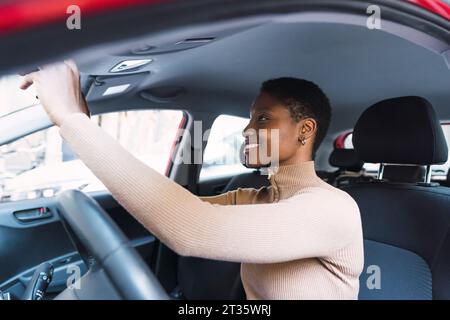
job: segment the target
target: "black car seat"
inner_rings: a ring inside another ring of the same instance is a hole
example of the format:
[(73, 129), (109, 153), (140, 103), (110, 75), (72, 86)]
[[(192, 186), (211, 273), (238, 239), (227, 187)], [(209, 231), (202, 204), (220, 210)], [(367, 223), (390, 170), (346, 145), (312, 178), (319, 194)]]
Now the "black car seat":
[(329, 164), (334, 167), (339, 168), (335, 171), (330, 173), (325, 180), (330, 184), (338, 187), (352, 183), (361, 180), (363, 176), (363, 163), (357, 154), (354, 149), (334, 149), (330, 155), (329, 160)]
[(430, 165), (445, 163), (448, 156), (448, 149), (441, 126), (431, 105), (427, 100), (419, 97), (402, 97), (382, 101), (368, 108), (361, 116), (356, 124), (353, 136), (353, 144), (363, 162), (386, 164), (417, 165), (426, 167), (425, 180), (421, 183), (396, 183), (382, 180), (383, 169), (377, 181), (352, 184), (344, 188), (358, 203), (361, 214), (365, 248), (365, 268), (360, 279), (360, 299), (450, 299), (450, 189), (430, 183)]

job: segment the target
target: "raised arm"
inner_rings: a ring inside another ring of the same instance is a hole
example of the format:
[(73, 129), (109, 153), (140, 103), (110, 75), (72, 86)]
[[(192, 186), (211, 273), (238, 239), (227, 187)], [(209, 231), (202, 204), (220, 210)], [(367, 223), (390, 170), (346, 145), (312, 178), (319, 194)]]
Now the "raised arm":
[(111, 137), (82, 113), (75, 113), (65, 118), (60, 130), (61, 135), (70, 145), (73, 150), (105, 185), (116, 199), (139, 221), (164, 243), (181, 255), (240, 262), (267, 263), (279, 262), (309, 257), (325, 256), (346, 245), (350, 239), (349, 223), (341, 223), (351, 217), (354, 212), (347, 202), (331, 193), (323, 195), (333, 197), (325, 200), (315, 192), (305, 193), (275, 204), (239, 205), (217, 205), (203, 201), (166, 177), (153, 170), (133, 156)]

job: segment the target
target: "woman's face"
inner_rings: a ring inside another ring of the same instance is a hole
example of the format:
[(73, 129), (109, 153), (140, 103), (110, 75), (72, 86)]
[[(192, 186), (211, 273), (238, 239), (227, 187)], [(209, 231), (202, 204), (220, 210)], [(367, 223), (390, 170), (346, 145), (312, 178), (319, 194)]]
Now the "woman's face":
[[(291, 116), (289, 109), (267, 93), (260, 93), (252, 105), (250, 112), (250, 122), (244, 130), (243, 134), (245, 138), (245, 145), (244, 149), (246, 165), (254, 168), (276, 164), (283, 165), (292, 164), (298, 162), (300, 154), (304, 155), (308, 148), (304, 148), (303, 153), (299, 139), (305, 132), (305, 120), (295, 121)], [(309, 158), (311, 158), (312, 151), (310, 150)], [(312, 138), (307, 140), (311, 143)]]

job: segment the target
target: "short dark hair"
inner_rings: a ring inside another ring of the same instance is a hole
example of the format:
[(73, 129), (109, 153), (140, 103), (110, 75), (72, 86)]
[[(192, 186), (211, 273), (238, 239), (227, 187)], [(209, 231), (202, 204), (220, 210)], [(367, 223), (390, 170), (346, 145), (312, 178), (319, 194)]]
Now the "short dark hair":
[(314, 153), (319, 147), (325, 137), (329, 127), (331, 119), (331, 108), (329, 100), (325, 94), (319, 86), (312, 82), (307, 80), (290, 77), (280, 77), (282, 78), (271, 79), (263, 82), (260, 91), (269, 95), (278, 100), (284, 105), (288, 107), (292, 118), (297, 122), (304, 118), (313, 118), (317, 123), (317, 131), (313, 147)]

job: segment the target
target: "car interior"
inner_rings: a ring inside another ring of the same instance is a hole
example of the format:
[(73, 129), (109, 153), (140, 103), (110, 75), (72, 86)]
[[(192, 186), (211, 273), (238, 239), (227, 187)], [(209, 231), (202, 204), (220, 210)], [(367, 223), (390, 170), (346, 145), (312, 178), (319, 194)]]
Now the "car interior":
[[(333, 110), (331, 126), (314, 159), (318, 176), (351, 195), (360, 207), (364, 238), (365, 264), (361, 275), (359, 300), (393, 299), (450, 300), (450, 171), (448, 166), (450, 129), (450, 35), (449, 20), (434, 22), (429, 13), (410, 4), (392, 6), (382, 0), (382, 28), (373, 30), (367, 27), (366, 1), (359, 1), (359, 7), (306, 6), (300, 10), (284, 8), (282, 12), (253, 14), (197, 24), (184, 25), (127, 39), (85, 49), (72, 53), (80, 69), (83, 92), (93, 115), (139, 110), (174, 110), (182, 112), (181, 120), (175, 124), (180, 130), (173, 143), (165, 175), (198, 196), (214, 195), (241, 188), (261, 188), (269, 185), (268, 177), (237, 162), (238, 169), (223, 174), (204, 176), (206, 166), (194, 161), (189, 164), (176, 162), (195, 130), (214, 131), (214, 122), (222, 115), (248, 119), (250, 106), (264, 80), (284, 76), (302, 78), (316, 82), (329, 96)], [(240, 264), (178, 255), (147, 231), (105, 190), (86, 192), (67, 191), (47, 197), (0, 201), (0, 261), (8, 261), (0, 265), (0, 292), (8, 293), (13, 300), (25, 298), (37, 271), (42, 272), (44, 262), (52, 265), (52, 280), (46, 290), (45, 299), (149, 299), (164, 298), (181, 300), (212, 299), (246, 299), (240, 277)], [(5, 145), (52, 126), (39, 104), (0, 116), (0, 144)], [(65, 288), (75, 266), (90, 289), (79, 295)], [(207, 138), (200, 146), (189, 146), (192, 158), (201, 157), (211, 145)], [(127, 242), (127, 248), (108, 260), (102, 258), (113, 246)], [(373, 277), (381, 269), (381, 286)], [(95, 211), (94, 221), (86, 213)], [(91, 253), (100, 263), (93, 263)]]

